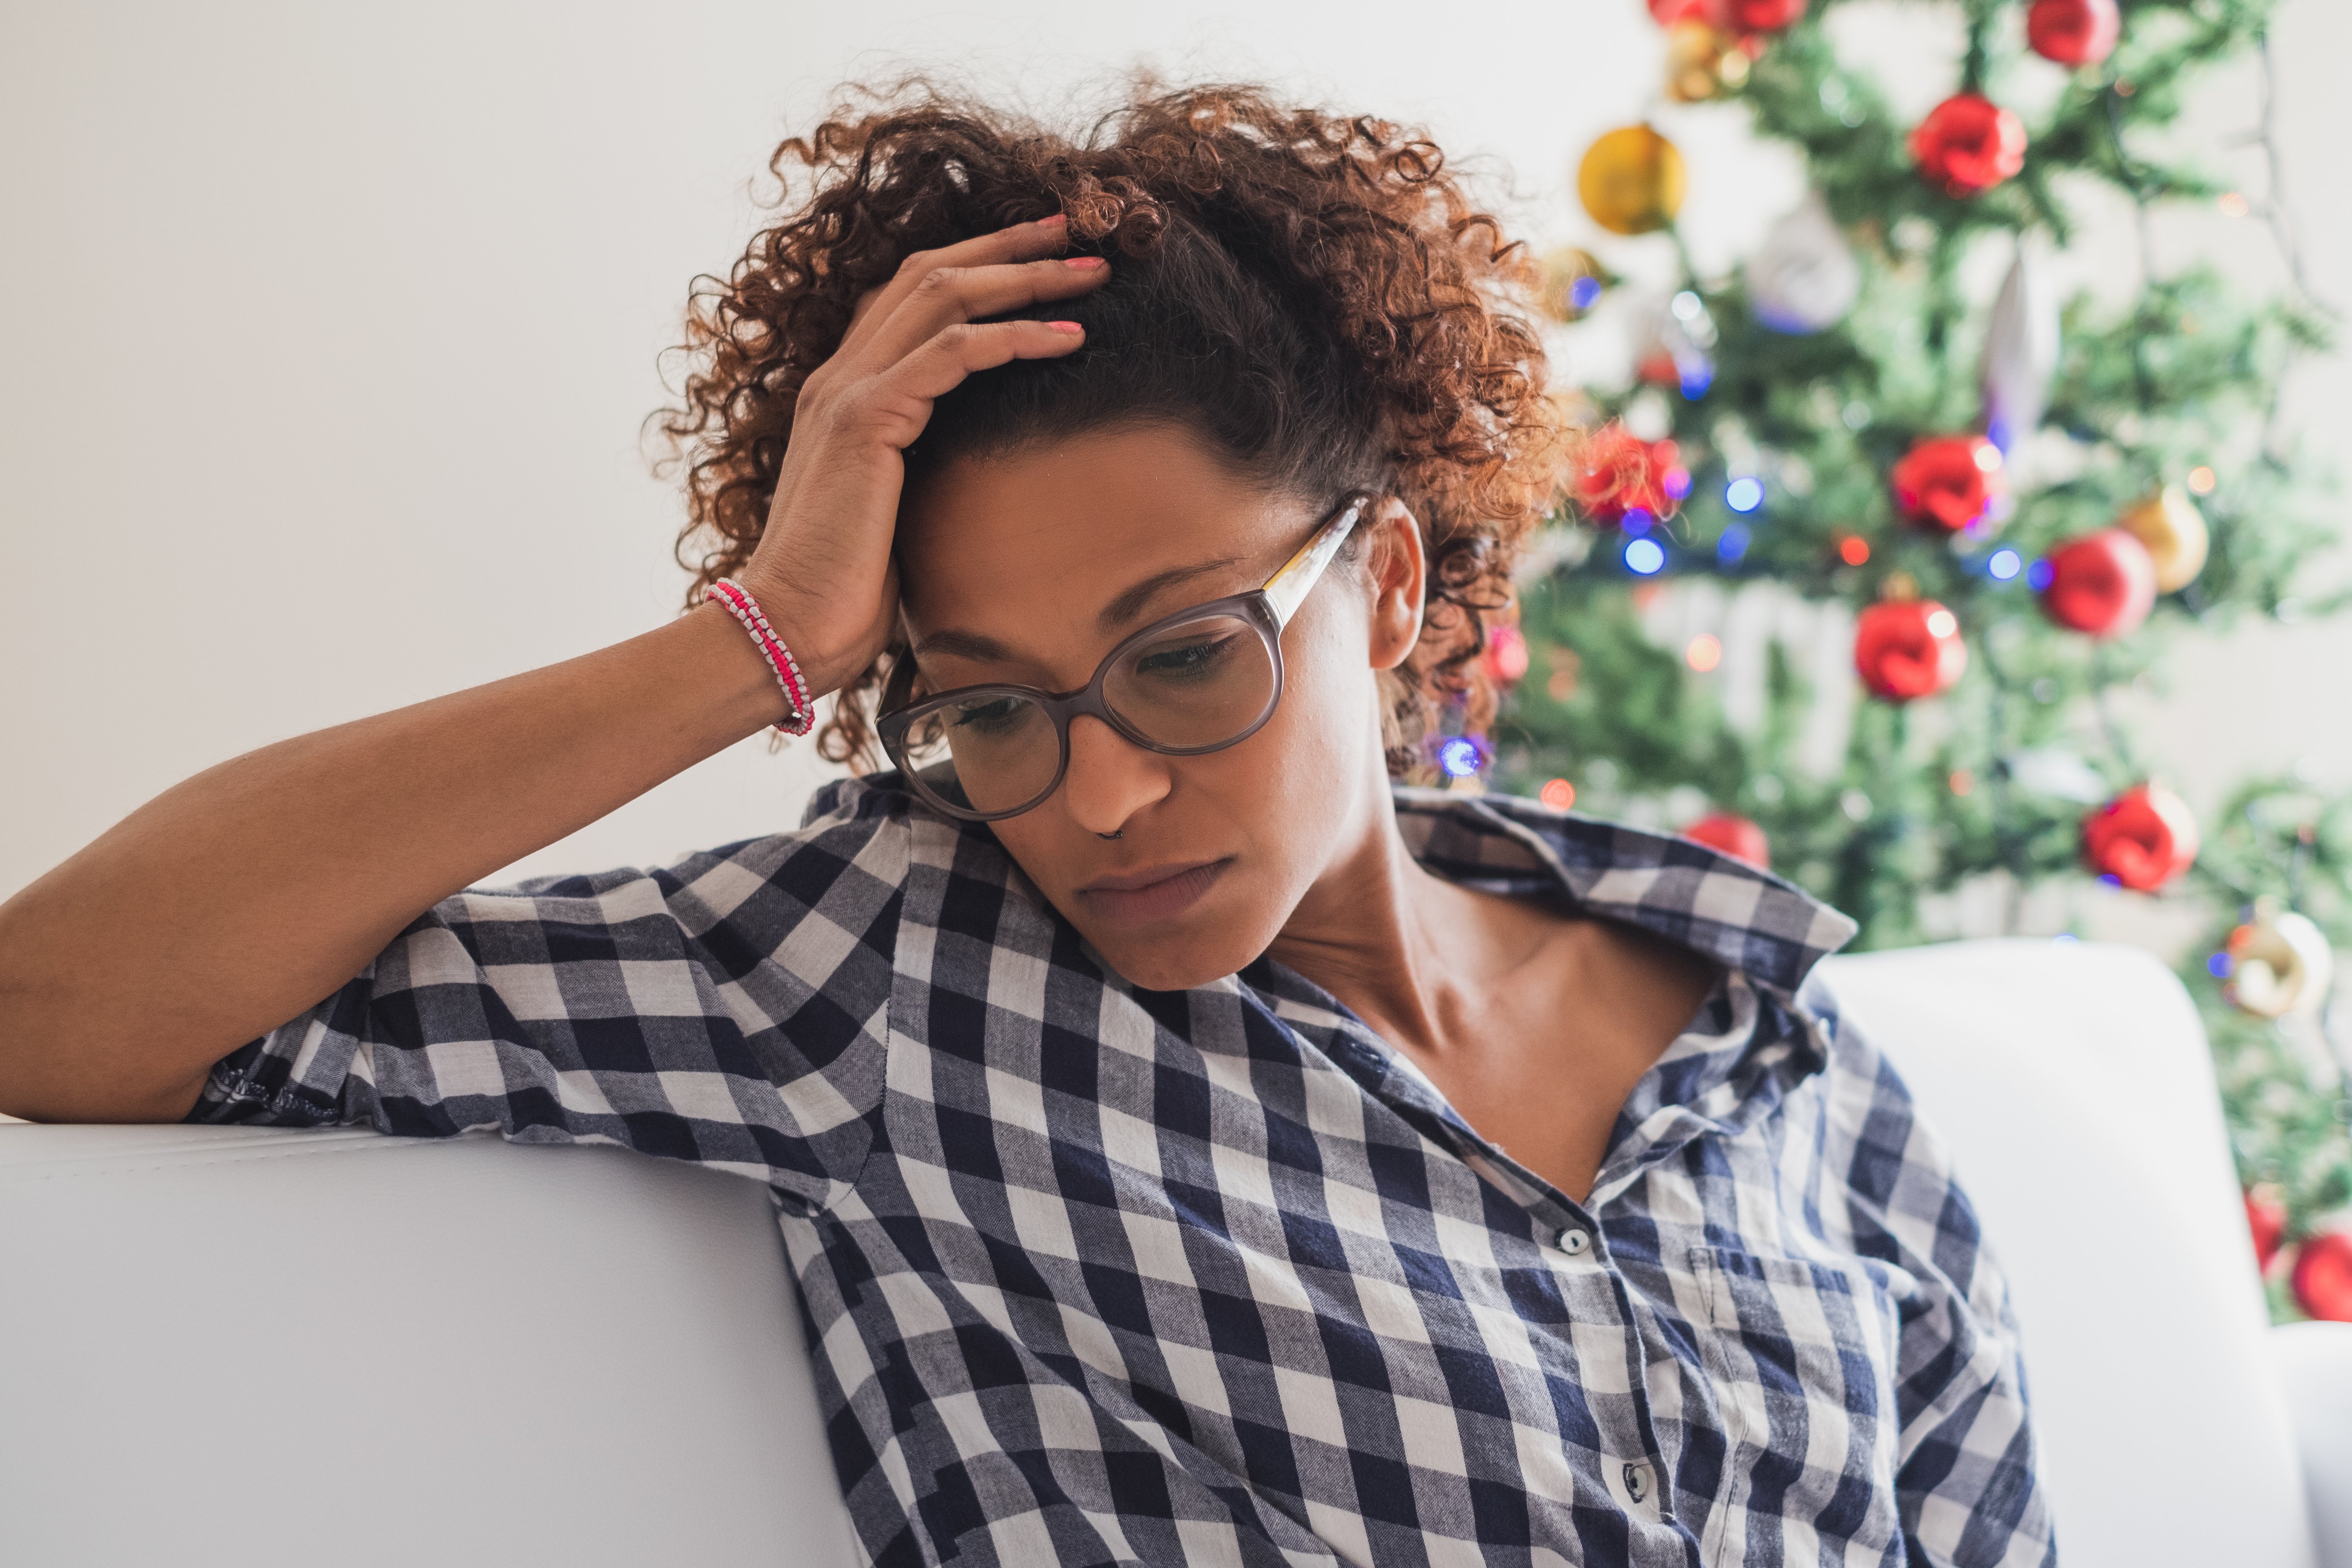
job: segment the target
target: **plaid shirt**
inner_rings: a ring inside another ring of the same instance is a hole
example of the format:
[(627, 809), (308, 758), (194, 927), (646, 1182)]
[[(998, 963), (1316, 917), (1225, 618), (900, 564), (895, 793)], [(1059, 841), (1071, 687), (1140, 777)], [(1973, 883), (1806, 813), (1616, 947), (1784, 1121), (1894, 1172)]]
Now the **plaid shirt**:
[(461, 892), (421, 917), (341, 992), (219, 1064), (193, 1119), (370, 1126), (409, 1137), (493, 1130), (520, 1142), (606, 1142), (758, 1177), (772, 1188), (803, 1297), (839, 1478), (865, 1547), (877, 1563), (2034, 1564), (2054, 1561), (2006, 1289), (1947, 1160), (1892, 1069), (1805, 977), (1853, 927), (1788, 885), (1698, 846), (1503, 800), (1399, 791), (1400, 823), (1424, 865), (1462, 883), (1642, 926), (1726, 966), (1709, 1001), (1629, 1098), (1588, 1201), (1575, 1204), (1472, 1130), (1421, 1075), (1324, 991), (1270, 961), (1189, 993), (1146, 992), (1118, 979), (1034, 890), (988, 832), (929, 814), (885, 777), (828, 786), (802, 830), (690, 857), (673, 867)]

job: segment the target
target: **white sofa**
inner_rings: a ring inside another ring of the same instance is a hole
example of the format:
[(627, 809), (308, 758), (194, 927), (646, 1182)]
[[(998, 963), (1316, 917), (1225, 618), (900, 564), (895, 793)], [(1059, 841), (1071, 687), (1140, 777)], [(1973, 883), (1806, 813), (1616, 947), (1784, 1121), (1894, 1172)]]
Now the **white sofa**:
[[(388, 1141), (365, 1132), (0, 1126), (0, 1559), (15, 1568), (103, 1568), (115, 1564), (833, 1564), (856, 1561), (824, 1445), (792, 1289), (764, 1192), (748, 1183), (608, 1151)], [(2198, 1021), (2178, 984), (2150, 959), (2125, 949), (2012, 941), (1833, 960), (1828, 973), (1841, 1009), (1883, 1041), (1948, 1139), (2014, 1282), (2065, 1563), (2072, 1568), (2352, 1568), (2352, 1325), (2267, 1328)]]

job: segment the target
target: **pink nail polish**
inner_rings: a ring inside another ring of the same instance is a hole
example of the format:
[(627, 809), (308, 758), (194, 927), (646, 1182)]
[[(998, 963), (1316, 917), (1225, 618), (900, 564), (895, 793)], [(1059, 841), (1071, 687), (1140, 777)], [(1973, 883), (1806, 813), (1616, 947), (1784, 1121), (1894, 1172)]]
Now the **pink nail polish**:
[(1098, 268), (1106, 265), (1104, 259), (1098, 257), (1082, 256), (1064, 259), (1064, 265), (1069, 268), (1080, 270), (1090, 270)]
[(1083, 328), (1076, 322), (1069, 321), (1056, 321), (1045, 323), (1049, 329), (1067, 334), (1077, 335), (1083, 333)]

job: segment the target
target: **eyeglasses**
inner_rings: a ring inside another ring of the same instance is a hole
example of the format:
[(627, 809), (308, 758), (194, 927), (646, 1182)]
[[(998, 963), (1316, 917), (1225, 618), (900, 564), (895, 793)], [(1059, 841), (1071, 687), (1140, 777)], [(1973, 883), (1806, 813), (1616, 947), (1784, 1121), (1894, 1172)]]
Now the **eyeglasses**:
[(1067, 772), (1070, 722), (1081, 715), (1096, 717), (1138, 747), (1167, 755), (1200, 755), (1233, 746), (1261, 729), (1276, 710), (1285, 683), (1281, 633), (1373, 500), (1369, 492), (1351, 492), (1304, 546), (1258, 590), (1205, 603), (1149, 625), (1114, 647), (1085, 687), (1060, 694), (1011, 683), (962, 687), (909, 704), (916, 673), (911, 657), (897, 658), (877, 723), (883, 747), (918, 795), (938, 809), (968, 821), (995, 821), (1025, 813), (1050, 796)]

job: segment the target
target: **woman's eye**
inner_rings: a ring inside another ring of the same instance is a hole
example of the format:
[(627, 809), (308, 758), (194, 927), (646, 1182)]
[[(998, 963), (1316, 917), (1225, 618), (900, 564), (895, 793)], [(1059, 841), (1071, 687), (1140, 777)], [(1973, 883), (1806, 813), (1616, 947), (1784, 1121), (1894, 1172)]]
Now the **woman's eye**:
[(1137, 674), (1164, 679), (1195, 677), (1208, 672), (1228, 657), (1238, 636), (1229, 636), (1156, 647), (1137, 656), (1133, 667)]
[(971, 729), (985, 733), (1000, 732), (1018, 722), (1023, 703), (1017, 699), (1007, 698), (961, 706), (955, 710), (953, 726), (957, 729)]

